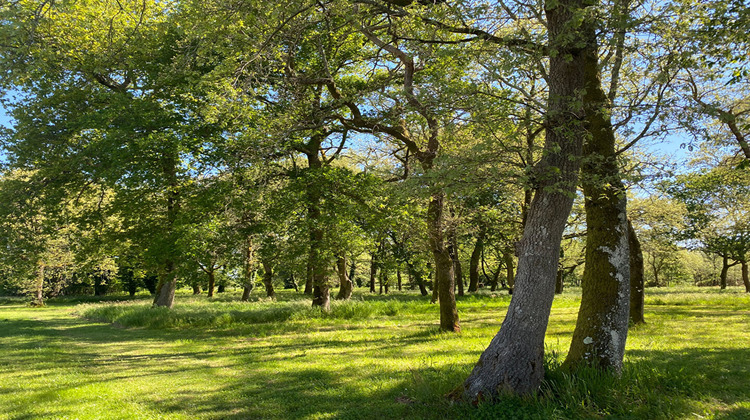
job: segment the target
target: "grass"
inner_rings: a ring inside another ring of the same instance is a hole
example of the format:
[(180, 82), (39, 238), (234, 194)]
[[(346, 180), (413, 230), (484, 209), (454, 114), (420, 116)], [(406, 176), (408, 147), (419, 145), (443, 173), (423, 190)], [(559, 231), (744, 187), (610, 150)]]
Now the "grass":
[(473, 418), (481, 419), (680, 418), (750, 419), (750, 297), (737, 289), (723, 291), (693, 288), (647, 289), (647, 324), (630, 329), (625, 366), (621, 379), (590, 370), (571, 375), (558, 368), (570, 342), (579, 300), (575, 290), (556, 298), (547, 336), (548, 374), (538, 395), (527, 398), (505, 398), (494, 404), (471, 405), (449, 401), (444, 396), (462, 383), (499, 326), (510, 298), (503, 294), (483, 294), (458, 298), (463, 333), (443, 334), (437, 330), (438, 308), (415, 294), (400, 294), (384, 297), (357, 293), (351, 302), (335, 302), (329, 315), (310, 308), (307, 298), (283, 290), (275, 303), (256, 296), (247, 304), (227, 295), (215, 300), (179, 294), (174, 310), (150, 309), (148, 297), (94, 303), (86, 299), (59, 299), (42, 308), (31, 308), (14, 299), (0, 300), (0, 419), (72, 418), (173, 419), (214, 418), (310, 419)]

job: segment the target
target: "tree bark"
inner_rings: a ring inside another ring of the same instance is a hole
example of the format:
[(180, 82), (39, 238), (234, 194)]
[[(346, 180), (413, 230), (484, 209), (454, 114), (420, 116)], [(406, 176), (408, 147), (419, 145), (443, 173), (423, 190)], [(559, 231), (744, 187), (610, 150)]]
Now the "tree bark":
[(588, 25), (583, 28), (586, 38), (586, 47), (583, 53), (585, 86), (584, 102), (585, 120), (590, 135), (584, 147), (585, 160), (582, 166), (582, 182), (584, 194), (587, 231), (585, 265), (582, 280), (582, 296), (575, 329), (569, 352), (564, 363), (567, 367), (574, 368), (584, 365), (600, 369), (621, 372), (627, 335), (630, 297), (630, 259), (626, 203), (626, 195), (615, 153), (615, 134), (611, 124), (610, 109), (607, 97), (602, 88), (599, 72), (598, 51), (595, 27)]
[(164, 260), (163, 268), (164, 272), (159, 276), (159, 282), (157, 285), (153, 303), (154, 307), (160, 306), (172, 308), (174, 301), (177, 279), (174, 260), (172, 254), (176, 248), (175, 227), (177, 216), (180, 210), (180, 199), (178, 187), (177, 170), (177, 161), (176, 157), (169, 154), (164, 154), (161, 161), (163, 174), (167, 181), (166, 195), (167, 203), (166, 235), (170, 245), (167, 250), (167, 254)]
[(377, 260), (377, 251), (371, 255), (370, 270), (370, 276), (369, 285), (370, 293), (375, 293), (376, 291), (375, 285), (377, 276), (378, 265)]
[(450, 255), (443, 233), (443, 227), (444, 193), (441, 191), (433, 193), (427, 213), (430, 246), (432, 250), (435, 263), (435, 282), (438, 290), (440, 313), (440, 329), (445, 331), (460, 332), (460, 325), (455, 301), (454, 284), (454, 263)]
[(396, 267), (397, 281), (397, 287), (399, 291), (402, 291), (402, 276), (401, 269), (400, 265)]
[(194, 295), (198, 295), (202, 292), (200, 284), (199, 285), (196, 281), (192, 286)]
[(544, 340), (552, 304), (562, 234), (573, 203), (577, 181), (582, 144), (585, 132), (579, 118), (583, 114), (581, 93), (585, 89), (581, 45), (585, 45), (586, 37), (572, 21), (583, 16), (582, 27), (592, 24), (583, 9), (585, 4), (580, 0), (547, 1), (546, 9), (549, 43), (549, 49), (554, 52), (549, 59), (549, 95), (546, 119), (546, 138), (543, 156), (534, 170), (535, 192), (528, 214), (523, 236), (517, 247), (519, 259), (513, 296), (501, 329), (484, 352), (464, 385), (464, 398), (475, 401), (485, 398), (493, 398), (499, 393), (530, 394), (539, 388), (544, 374)]
[[(510, 249), (506, 249), (503, 253), (503, 258), (505, 263), (506, 271), (506, 278), (507, 278), (509, 294), (512, 295), (514, 290), (515, 282), (514, 266), (514, 262), (513, 255)], [(500, 268), (498, 266), (498, 274)]]
[(212, 266), (211, 268), (207, 269), (206, 272), (208, 276), (208, 290), (207, 297), (210, 298), (214, 296), (215, 287), (216, 281), (215, 275), (215, 271)]
[(750, 280), (748, 277), (748, 267), (747, 262), (746, 260), (742, 260), (740, 261), (741, 265), (742, 279), (747, 293), (750, 293)]
[(644, 277), (644, 264), (642, 250), (640, 242), (629, 220), (628, 225), (630, 249), (630, 304), (629, 319), (635, 325), (645, 323), (644, 310), (644, 297), (645, 292)]
[(723, 254), (722, 259), (722, 269), (720, 275), (720, 289), (722, 290), (726, 289), (727, 285), (727, 281), (728, 269), (731, 267), (728, 263), (728, 256)]
[(557, 272), (556, 278), (555, 293), (556, 294), (562, 294), (564, 290), (564, 270), (563, 268), (559, 268)]
[[(458, 242), (455, 227), (451, 226), (448, 237), (448, 248), (449, 254), (453, 263), (454, 277), (454, 283), (458, 290), (458, 296), (463, 296), (464, 294), (463, 274), (462, 267), (460, 260)], [(454, 288), (454, 294), (455, 292), (455, 286)]]
[(275, 299), (275, 291), (273, 285), (273, 275), (274, 277), (273, 268), (273, 263), (266, 258), (262, 258), (262, 264), (264, 269), (263, 282), (266, 290), (266, 294), (268, 298)]
[(337, 297), (338, 300), (346, 300), (350, 299), (352, 292), (353, 286), (351, 278), (347, 274), (346, 259), (344, 255), (339, 255), (337, 262), (337, 272), (339, 279), (340, 286), (339, 291)]
[(484, 246), (484, 230), (481, 230), (478, 236), (473, 250), (471, 255), (470, 262), (470, 269), (469, 276), (470, 280), (469, 285), (468, 292), (472, 293), (478, 291), (479, 279), (479, 269), (481, 257)]

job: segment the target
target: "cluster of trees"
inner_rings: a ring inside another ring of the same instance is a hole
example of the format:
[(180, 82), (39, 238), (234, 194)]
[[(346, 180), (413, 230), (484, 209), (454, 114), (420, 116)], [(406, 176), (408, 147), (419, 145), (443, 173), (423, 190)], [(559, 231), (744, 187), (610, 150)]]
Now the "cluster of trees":
[[(5, 288), (31, 292), (36, 300), (82, 287), (101, 291), (115, 278), (128, 290), (151, 285), (155, 306), (172, 307), (179, 280), (212, 295), (216, 286), (231, 281), (243, 287), (245, 300), (257, 281), (272, 298), (276, 278), (311, 295), (312, 304), (328, 310), (334, 285), (339, 299), (349, 298), (354, 282), (385, 292), (403, 279), (439, 304), (441, 330), (460, 331), (455, 295), (501, 285), (514, 294), (504, 323), (466, 382), (462, 394), (472, 401), (506, 392), (525, 394), (537, 389), (543, 377), (543, 343), (553, 297), (567, 277), (580, 275), (582, 303), (566, 364), (620, 371), (630, 317), (642, 321), (643, 272), (659, 285), (673, 256), (685, 247), (722, 258), (722, 286), (732, 265), (740, 264), (747, 288), (748, 179), (748, 9), (741, 0), (651, 2), (571, 0), (505, 2), (378, 0), (342, 1), (165, 1), (147, 0), (85, 1), (11, 0), (0, 5), (0, 65), (6, 105), (15, 121), (2, 140), (8, 164), (0, 179), (0, 274)], [(677, 128), (693, 134), (690, 146), (701, 148), (695, 170), (659, 183), (659, 199), (636, 187), (658, 170), (658, 163), (638, 152), (638, 143), (662, 140)], [(628, 218), (627, 195), (635, 200), (638, 217)]]

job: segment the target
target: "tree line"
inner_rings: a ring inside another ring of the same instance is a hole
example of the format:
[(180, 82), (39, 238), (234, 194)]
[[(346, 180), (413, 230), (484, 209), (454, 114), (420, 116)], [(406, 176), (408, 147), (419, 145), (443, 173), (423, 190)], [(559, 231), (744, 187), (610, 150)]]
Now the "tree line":
[[(133, 293), (139, 284), (150, 287), (154, 306), (172, 307), (180, 280), (211, 295), (229, 280), (242, 286), (245, 301), (258, 280), (273, 298), (275, 278), (310, 295), (313, 305), (327, 311), (332, 297), (349, 299), (358, 272), (372, 293), (405, 281), (438, 304), (442, 331), (461, 331), (455, 295), (476, 291), (480, 285), (507, 288), (513, 295), (505, 321), (460, 391), (464, 398), (475, 401), (506, 392), (526, 394), (537, 389), (544, 375), (544, 337), (555, 291), (560, 291), (566, 276), (580, 276), (583, 299), (565, 366), (587, 366), (620, 372), (630, 319), (642, 322), (644, 274), (658, 284), (679, 247), (702, 251), (722, 260), (722, 287), (732, 265), (740, 265), (747, 290), (748, 114), (748, 10), (743, 1), (601, 2), (590, 0), (549, 0), (544, 2), (384, 1), (177, 1), (127, 0), (95, 2), (35, 0), (11, 0), (0, 5), (1, 82), (14, 125), (2, 134), (7, 163), (1, 179), (2, 278), (8, 289), (31, 292), (40, 305), (46, 294), (72, 292), (76, 285), (100, 290), (114, 276)], [(663, 164), (644, 154), (642, 143), (663, 141), (677, 131), (690, 134), (686, 147), (697, 150), (692, 170), (665, 177)], [(630, 216), (628, 198), (638, 205)]]

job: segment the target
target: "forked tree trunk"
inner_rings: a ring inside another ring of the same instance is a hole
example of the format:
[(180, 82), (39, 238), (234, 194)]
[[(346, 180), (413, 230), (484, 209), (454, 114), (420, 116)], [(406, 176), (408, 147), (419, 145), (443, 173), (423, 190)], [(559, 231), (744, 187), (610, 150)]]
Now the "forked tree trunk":
[(275, 291), (273, 285), (273, 275), (274, 277), (273, 268), (273, 264), (266, 258), (262, 258), (262, 264), (264, 269), (263, 282), (266, 290), (266, 294), (268, 298), (275, 299)]
[(628, 225), (630, 249), (630, 304), (629, 319), (635, 325), (645, 323), (644, 310), (645, 285), (644, 282), (644, 265), (642, 249), (636, 233), (629, 220)]
[(350, 299), (352, 292), (353, 286), (351, 278), (347, 275), (346, 268), (346, 259), (344, 255), (340, 255), (337, 260), (337, 272), (339, 279), (340, 286), (339, 291), (337, 297), (338, 300), (346, 300)]
[(585, 158), (582, 167), (582, 182), (584, 194), (587, 231), (584, 272), (582, 279), (582, 297), (571, 345), (564, 364), (572, 369), (584, 365), (620, 373), (622, 366), (628, 329), (630, 294), (630, 259), (628, 225), (626, 209), (626, 192), (621, 180), (615, 149), (615, 135), (611, 122), (609, 102), (601, 86), (595, 28), (588, 26), (583, 29), (586, 34), (588, 46), (584, 54), (584, 75), (586, 82), (584, 99), (585, 115), (589, 136), (583, 151)]
[[(582, 111), (581, 106), (584, 83), (581, 45), (585, 45), (586, 38), (579, 28), (594, 24), (583, 11), (585, 4), (580, 0), (547, 1), (546, 10), (550, 49), (556, 52), (549, 57), (549, 96), (546, 120), (546, 141), (543, 155), (533, 174), (536, 183), (535, 194), (530, 207), (523, 236), (517, 246), (519, 259), (513, 295), (501, 329), (483, 353), (464, 385), (464, 398), (473, 401), (493, 398), (499, 393), (530, 394), (539, 388), (544, 375), (544, 340), (552, 304), (562, 235), (575, 195), (582, 141), (586, 134), (580, 118)], [(583, 21), (575, 25), (571, 22), (583, 16)]]
[(477, 238), (470, 260), (470, 269), (469, 276), (470, 280), (469, 285), (468, 292), (472, 293), (478, 291), (479, 279), (479, 270), (481, 257), (484, 246), (484, 231), (482, 230)]

